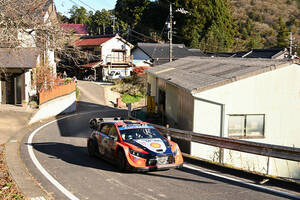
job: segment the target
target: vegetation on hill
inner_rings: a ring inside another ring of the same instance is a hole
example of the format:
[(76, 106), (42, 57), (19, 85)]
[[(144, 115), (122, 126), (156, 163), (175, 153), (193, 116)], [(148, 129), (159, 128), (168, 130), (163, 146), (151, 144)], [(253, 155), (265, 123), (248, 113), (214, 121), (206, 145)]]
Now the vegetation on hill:
[[(292, 32), (294, 38), (293, 43), (299, 43), (300, 41), (300, 0), (196, 0), (173, 0), (173, 12), (175, 24), (173, 42), (176, 43), (183, 43), (192, 48), (199, 48), (203, 51), (219, 52), (222, 51), (239, 51), (248, 50), (254, 48), (268, 48), (283, 47), (287, 48), (289, 45), (290, 32)], [(168, 41), (167, 33), (168, 29), (167, 23), (169, 20), (169, 0), (117, 0), (115, 9), (111, 11), (102, 10), (94, 13), (90, 11), (89, 13), (83, 8), (73, 7), (70, 11), (71, 16), (69, 20), (62, 16), (62, 19), (71, 23), (80, 22), (87, 23), (91, 34), (112, 34), (114, 21), (110, 16), (114, 15), (118, 18), (115, 21), (115, 32), (119, 33), (133, 44), (137, 42), (164, 42)], [(297, 50), (300, 54), (300, 43), (297, 47), (294, 47), (294, 51)], [(178, 12), (178, 8), (183, 8), (186, 12)]]

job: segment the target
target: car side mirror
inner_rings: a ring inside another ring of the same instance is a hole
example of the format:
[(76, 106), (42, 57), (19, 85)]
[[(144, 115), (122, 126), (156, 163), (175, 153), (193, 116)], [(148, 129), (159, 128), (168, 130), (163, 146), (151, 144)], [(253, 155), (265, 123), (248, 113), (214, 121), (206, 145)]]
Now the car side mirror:
[(163, 137), (169, 140), (171, 140), (171, 136), (167, 133), (165, 133), (164, 132)]

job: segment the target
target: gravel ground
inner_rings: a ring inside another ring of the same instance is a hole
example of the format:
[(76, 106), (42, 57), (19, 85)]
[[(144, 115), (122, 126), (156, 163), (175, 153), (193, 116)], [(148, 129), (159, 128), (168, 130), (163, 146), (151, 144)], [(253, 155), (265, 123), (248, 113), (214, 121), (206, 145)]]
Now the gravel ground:
[(19, 191), (16, 185), (12, 179), (5, 164), (4, 157), (4, 145), (0, 145), (0, 199), (3, 200), (16, 200), (25, 199), (22, 193), (20, 192)]

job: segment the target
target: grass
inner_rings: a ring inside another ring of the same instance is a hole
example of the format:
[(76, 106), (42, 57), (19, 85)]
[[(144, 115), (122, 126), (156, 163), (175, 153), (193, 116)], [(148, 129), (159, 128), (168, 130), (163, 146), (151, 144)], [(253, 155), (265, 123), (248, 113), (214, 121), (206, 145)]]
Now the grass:
[(127, 94), (122, 94), (121, 97), (123, 102), (126, 103), (132, 103), (140, 101), (141, 98), (143, 98), (143, 95), (142, 94), (134, 96), (126, 93)]

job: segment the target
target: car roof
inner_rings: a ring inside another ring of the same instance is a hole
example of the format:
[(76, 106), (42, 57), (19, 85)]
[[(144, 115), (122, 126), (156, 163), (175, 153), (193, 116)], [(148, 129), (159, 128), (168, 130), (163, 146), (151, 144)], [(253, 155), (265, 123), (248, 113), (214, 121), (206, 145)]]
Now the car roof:
[(110, 123), (114, 124), (118, 126), (131, 125), (148, 125), (148, 123), (143, 121), (137, 120), (125, 120), (117, 119), (107, 118), (103, 118), (102, 124), (103, 123)]

